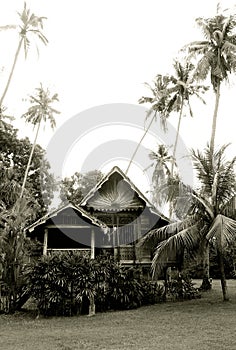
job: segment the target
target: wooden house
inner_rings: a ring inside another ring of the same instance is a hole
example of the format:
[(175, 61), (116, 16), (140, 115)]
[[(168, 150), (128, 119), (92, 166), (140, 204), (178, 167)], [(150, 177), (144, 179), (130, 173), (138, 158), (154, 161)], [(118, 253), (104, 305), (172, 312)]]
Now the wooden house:
[(45, 215), (27, 228), (27, 234), (30, 238), (35, 239), (42, 243), (42, 254), (45, 255), (65, 251), (75, 251), (79, 254), (88, 257), (95, 258), (95, 237), (103, 235), (107, 228), (104, 224), (81, 208), (70, 203), (69, 203)]
[(164, 226), (168, 223), (168, 219), (158, 212), (144, 195), (122, 171), (119, 167), (114, 167), (87, 195), (81, 202), (79, 206), (69, 204), (48, 214), (36, 222), (28, 228), (28, 233), (32, 238), (36, 238), (43, 243), (43, 254), (50, 254), (57, 251), (70, 250), (75, 250), (80, 254), (93, 258), (99, 255), (108, 254), (112, 256), (123, 265), (132, 265), (137, 263), (149, 267), (152, 259), (152, 248), (142, 247), (137, 247), (137, 242), (152, 229)]

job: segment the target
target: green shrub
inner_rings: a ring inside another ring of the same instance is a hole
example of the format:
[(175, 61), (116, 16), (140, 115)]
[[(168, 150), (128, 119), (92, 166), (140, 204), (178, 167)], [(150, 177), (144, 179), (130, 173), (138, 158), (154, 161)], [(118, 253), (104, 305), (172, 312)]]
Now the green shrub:
[(89, 301), (93, 296), (97, 311), (118, 310), (130, 309), (158, 302), (162, 300), (163, 292), (163, 288), (155, 282), (147, 281), (143, 280), (140, 273), (140, 268), (136, 267), (125, 268), (116, 263), (112, 258), (100, 258), (93, 260), (86, 259), (81, 257), (75, 253), (63, 253), (52, 256), (42, 257), (31, 269), (28, 274), (29, 286), (30, 293), (36, 301), (37, 306), (40, 313), (46, 316), (59, 315), (69, 316), (79, 314), (88, 313)]
[(149, 305), (158, 303), (164, 301), (164, 287), (161, 285), (156, 281), (147, 281), (143, 280), (141, 284), (142, 288), (142, 295), (143, 293), (142, 304), (145, 305)]
[(172, 300), (184, 300), (188, 299), (188, 300), (202, 297), (198, 289), (194, 287), (194, 284), (189, 276), (184, 274), (182, 275), (176, 274), (171, 280), (166, 282), (167, 284), (166, 288), (167, 290), (167, 298), (169, 298)]

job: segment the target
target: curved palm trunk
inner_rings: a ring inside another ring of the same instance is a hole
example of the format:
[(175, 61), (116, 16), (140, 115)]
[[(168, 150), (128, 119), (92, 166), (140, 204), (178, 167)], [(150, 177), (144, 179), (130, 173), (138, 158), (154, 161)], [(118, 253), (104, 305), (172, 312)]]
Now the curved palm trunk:
[(210, 265), (209, 258), (209, 244), (207, 240), (203, 240), (201, 250), (202, 248), (202, 283), (200, 288), (205, 291), (211, 289), (210, 277), (209, 270)]
[(27, 165), (24, 176), (24, 178), (21, 189), (20, 198), (20, 200), (23, 196), (23, 195), (25, 188), (27, 178), (31, 162), (34, 151), (35, 148), (38, 135), (41, 123), (41, 119), (40, 122), (39, 121), (38, 125), (34, 141), (30, 154)]
[(175, 160), (176, 153), (178, 141), (179, 137), (181, 121), (182, 120), (183, 108), (184, 101), (182, 99), (181, 106), (179, 116), (178, 124), (177, 127), (177, 131), (174, 145), (173, 154), (173, 158), (171, 168), (171, 176), (173, 176)]
[[(210, 270), (209, 253), (209, 246), (207, 243), (206, 246), (204, 250), (203, 251), (202, 259), (203, 269), (203, 278), (201, 288), (204, 290), (208, 290), (212, 288), (211, 284), (209, 280), (210, 275), (209, 270)], [(218, 113), (220, 96), (220, 81), (219, 81), (216, 89), (215, 98), (215, 104), (213, 118), (212, 124), (212, 128), (210, 144), (210, 150), (213, 156), (214, 149), (215, 139), (217, 121), (217, 117)]]
[(8, 78), (6, 86), (0, 100), (0, 107), (2, 106), (3, 102), (4, 99), (9, 88), (12, 78), (16, 64), (21, 48), (23, 40), (23, 38), (21, 38), (18, 45), (15, 55), (12, 67)]
[(127, 174), (134, 159), (142, 142), (149, 130), (156, 116), (155, 113), (151, 120), (148, 126), (139, 142), (131, 158), (125, 173), (127, 176)]
[(222, 239), (223, 235), (221, 231), (221, 235), (218, 242), (218, 247), (217, 251), (218, 255), (218, 261), (220, 270), (221, 278), (220, 276), (221, 282), (222, 291), (223, 297), (223, 301), (227, 301), (229, 300), (227, 288), (225, 273), (224, 267), (224, 263), (223, 246)]
[[(173, 177), (174, 171), (175, 160), (177, 147), (179, 137), (181, 121), (182, 120), (183, 108), (184, 102), (182, 99), (181, 106), (179, 116), (177, 128), (177, 131), (174, 145), (173, 154), (173, 158), (171, 164), (171, 170), (170, 174), (172, 178)], [(173, 212), (172, 204), (170, 201), (169, 208), (169, 219), (171, 220)]]
[(214, 152), (215, 136), (216, 132), (217, 118), (219, 105), (220, 95), (220, 82), (219, 82), (216, 89), (215, 98), (215, 104), (213, 117), (212, 126), (211, 136), (210, 145), (210, 149), (212, 153)]
[(218, 252), (218, 258), (220, 271), (221, 277), (221, 284), (223, 297), (223, 301), (228, 301), (229, 299), (228, 293), (226, 280), (224, 266), (224, 262), (222, 249), (219, 249)]

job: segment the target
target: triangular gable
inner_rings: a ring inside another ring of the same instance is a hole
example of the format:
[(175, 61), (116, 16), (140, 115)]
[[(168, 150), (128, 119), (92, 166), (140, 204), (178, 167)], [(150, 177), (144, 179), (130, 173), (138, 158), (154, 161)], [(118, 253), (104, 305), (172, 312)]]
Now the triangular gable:
[[(117, 210), (122, 210), (122, 206), (119, 207), (116, 202), (116, 195), (117, 197), (117, 202), (119, 201), (122, 205), (122, 203), (131, 209), (141, 207), (142, 202), (144, 207), (148, 207), (151, 212), (159, 216), (165, 220), (169, 221), (166, 217), (157, 211), (151, 203), (145, 196), (134, 184), (126, 174), (117, 166), (114, 166), (100, 181), (84, 198), (79, 205), (83, 207), (93, 207), (99, 204), (99, 200), (101, 206), (104, 205), (105, 207), (110, 205), (112, 210), (112, 204), (115, 211), (116, 206), (117, 204)], [(110, 193), (105, 197), (107, 198), (102, 198), (102, 191), (106, 184), (112, 176), (116, 173), (120, 175), (122, 181), (119, 185), (121, 191), (117, 191), (113, 194), (111, 189)], [(127, 188), (125, 187), (127, 183)], [(131, 189), (131, 191), (128, 190)]]
[(79, 213), (80, 216), (86, 218), (92, 225), (100, 227), (103, 229), (106, 229), (106, 225), (83, 209), (83, 208), (77, 206), (70, 203), (67, 204), (62, 206), (48, 213), (25, 229), (25, 231), (32, 232), (37, 227), (47, 222), (48, 220), (53, 218), (66, 209), (72, 209)]

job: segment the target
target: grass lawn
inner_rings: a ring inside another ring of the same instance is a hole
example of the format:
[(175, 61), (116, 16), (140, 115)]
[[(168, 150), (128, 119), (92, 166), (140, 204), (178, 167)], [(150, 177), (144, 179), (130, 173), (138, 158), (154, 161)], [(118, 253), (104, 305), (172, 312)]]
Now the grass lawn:
[(116, 350), (121, 349), (150, 350), (154, 349), (167, 350), (213, 350), (232, 350), (236, 349), (236, 336), (235, 332), (236, 320), (236, 281), (229, 280), (228, 285), (230, 296), (230, 302), (223, 302), (222, 299), (219, 281), (213, 281), (213, 291), (203, 293), (201, 299), (179, 302), (169, 302), (141, 308), (129, 311), (100, 313), (93, 317), (84, 316), (68, 318), (42, 318), (36, 319), (29, 314), (18, 313), (14, 315), (0, 315), (0, 349), (7, 350), (46, 350), (55, 349), (62, 350), (93, 349)]

